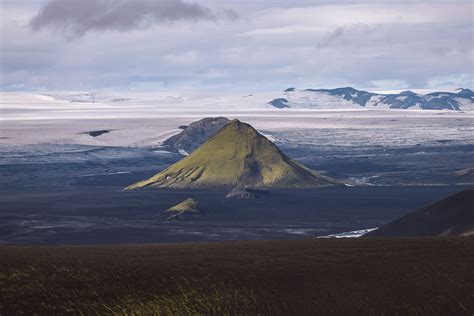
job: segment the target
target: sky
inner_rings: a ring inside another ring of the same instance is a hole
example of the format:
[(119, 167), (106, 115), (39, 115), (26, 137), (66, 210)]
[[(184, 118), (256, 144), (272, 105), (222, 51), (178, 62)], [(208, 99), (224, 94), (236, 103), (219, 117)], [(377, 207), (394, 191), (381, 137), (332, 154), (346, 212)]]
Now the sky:
[(461, 0), (440, 1), (362, 0), (297, 0), (291, 1), (273, 0), (0, 0), (0, 50), (1, 66), (0, 91), (79, 91), (90, 90), (139, 91), (191, 90), (252, 92), (281, 90), (289, 87), (306, 88), (330, 88), (348, 86), (371, 91), (415, 89), (440, 90), (452, 90), (459, 87), (473, 88), (474, 60), (474, 6), (471, 1)]

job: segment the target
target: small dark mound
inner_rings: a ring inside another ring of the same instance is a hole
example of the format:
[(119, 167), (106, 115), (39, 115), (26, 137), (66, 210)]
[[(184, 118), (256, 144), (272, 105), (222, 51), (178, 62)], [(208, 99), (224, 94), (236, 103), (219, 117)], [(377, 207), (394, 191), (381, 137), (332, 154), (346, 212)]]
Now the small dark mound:
[(86, 134), (92, 137), (97, 137), (110, 132), (110, 130), (98, 130), (96, 131), (92, 131), (81, 133), (82, 134)]
[(274, 107), (282, 109), (283, 108), (289, 108), (288, 101), (286, 98), (278, 98), (273, 100), (269, 102), (268, 103), (268, 104), (273, 106)]

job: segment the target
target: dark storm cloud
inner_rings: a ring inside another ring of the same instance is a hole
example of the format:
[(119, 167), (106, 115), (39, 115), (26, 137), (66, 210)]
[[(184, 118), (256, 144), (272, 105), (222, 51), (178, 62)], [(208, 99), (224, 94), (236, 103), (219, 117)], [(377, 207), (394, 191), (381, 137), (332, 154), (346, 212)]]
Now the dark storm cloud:
[(177, 21), (197, 21), (202, 20), (213, 21), (221, 17), (235, 19), (239, 15), (233, 10), (225, 10), (221, 13), (215, 13), (209, 8), (196, 3), (185, 2), (180, 0), (59, 0), (51, 0), (31, 19), (30, 26), (36, 30), (46, 28), (56, 28), (64, 31), (70, 35), (81, 36), (90, 31), (104, 31), (108, 30), (123, 31), (146, 27), (156, 24)]
[(347, 34), (348, 28), (347, 26), (340, 26), (335, 28), (335, 30), (331, 32), (324, 38), (317, 43), (317, 47), (320, 48), (328, 46), (335, 41), (343, 37), (346, 32)]

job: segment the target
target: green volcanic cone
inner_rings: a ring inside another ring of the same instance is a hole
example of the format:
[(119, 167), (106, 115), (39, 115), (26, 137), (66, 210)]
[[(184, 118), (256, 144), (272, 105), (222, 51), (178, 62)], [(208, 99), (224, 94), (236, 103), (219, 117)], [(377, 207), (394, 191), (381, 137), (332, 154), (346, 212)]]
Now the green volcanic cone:
[(167, 188), (212, 188), (241, 186), (251, 187), (311, 188), (342, 184), (336, 180), (323, 176), (292, 160), (282, 153), (275, 144), (259, 133), (250, 125), (237, 120), (233, 120), (192, 153), (163, 171), (150, 178), (131, 185), (126, 189), (133, 189), (146, 187)]

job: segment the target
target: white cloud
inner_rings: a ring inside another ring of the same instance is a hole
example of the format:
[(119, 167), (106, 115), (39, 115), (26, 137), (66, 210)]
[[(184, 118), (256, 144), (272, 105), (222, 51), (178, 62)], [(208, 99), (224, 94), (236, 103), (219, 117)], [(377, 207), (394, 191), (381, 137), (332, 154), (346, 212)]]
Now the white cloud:
[(9, 4), (2, 7), (1, 36), (1, 86), (3, 90), (18, 87), (26, 89), (44, 88), (51, 89), (97, 89), (104, 88), (121, 89), (173, 89), (193, 87), (199, 89), (280, 89), (288, 86), (307, 87), (323, 87), (353, 85), (359, 88), (395, 89), (400, 88), (425, 88), (436, 85), (472, 85), (473, 57), (471, 3), (459, 0), (448, 4), (435, 2), (407, 1), (398, 5), (391, 1), (360, 1), (356, 4), (348, 4), (343, 1), (321, 2), (321, 6), (312, 1), (264, 1), (248, 2), (207, 0), (199, 3), (215, 12), (222, 12), (227, 8), (233, 9), (241, 15), (239, 20), (222, 20), (211, 23), (206, 22), (162, 24), (146, 28), (133, 28), (123, 32), (86, 32), (82, 38), (67, 40), (59, 33), (47, 30), (33, 33), (27, 24), (39, 11), (38, 5), (21, 5)]

